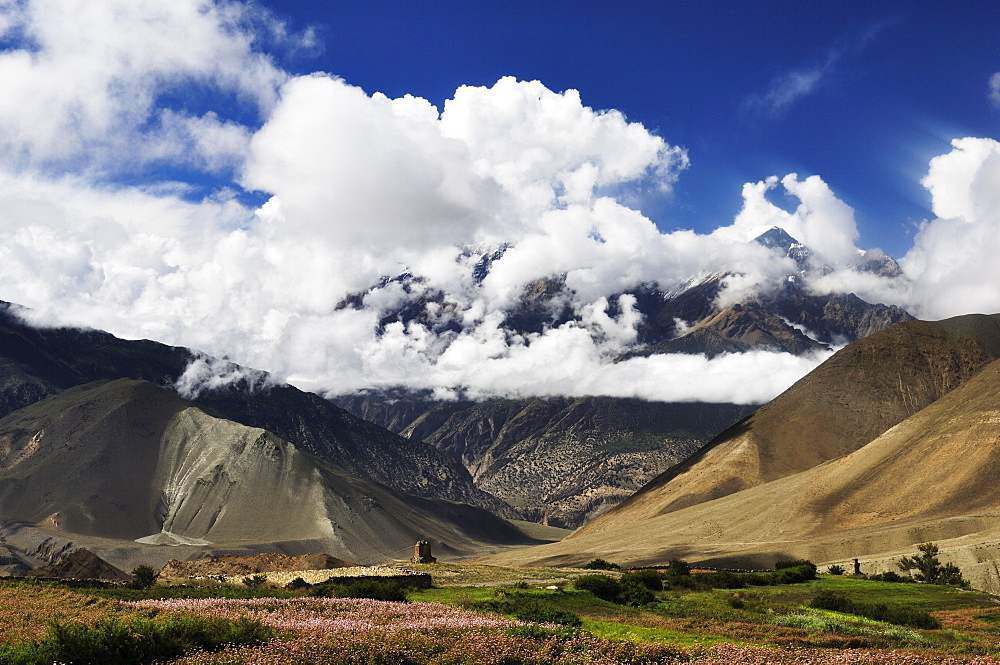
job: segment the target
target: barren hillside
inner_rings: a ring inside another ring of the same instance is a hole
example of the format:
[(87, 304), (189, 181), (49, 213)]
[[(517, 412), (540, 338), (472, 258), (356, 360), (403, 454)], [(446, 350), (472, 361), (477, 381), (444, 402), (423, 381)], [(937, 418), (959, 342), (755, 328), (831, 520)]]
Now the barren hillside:
[(0, 419), (0, 520), (34, 525), (65, 540), (99, 538), (118, 540), (120, 548), (179, 544), (218, 547), (253, 544), (303, 542), (344, 559), (363, 562), (405, 553), (417, 539), (427, 539), (455, 555), (483, 545), (529, 541), (507, 522), (479, 509), (447, 501), (409, 497), (361, 479), (300, 450), (267, 431), (212, 416), (169, 391), (146, 382), (123, 379), (72, 388)]
[(802, 471), (857, 450), (882, 433), (959, 386), (1000, 354), (1000, 315), (973, 315), (937, 322), (906, 321), (851, 344), (752, 415), (720, 434), (690, 459), (659, 476), (626, 501), (588, 525), (578, 533), (598, 532), (711, 500)]

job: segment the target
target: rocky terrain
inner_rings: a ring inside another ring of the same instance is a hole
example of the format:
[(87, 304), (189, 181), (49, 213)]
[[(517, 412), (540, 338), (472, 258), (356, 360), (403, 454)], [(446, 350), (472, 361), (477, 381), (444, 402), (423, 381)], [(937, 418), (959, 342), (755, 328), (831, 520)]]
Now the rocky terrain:
[(40, 567), (25, 573), (26, 577), (68, 580), (99, 580), (115, 582), (131, 582), (133, 577), (103, 560), (88, 550), (80, 548), (62, 556), (54, 563), (47, 566)]
[(245, 576), (269, 572), (285, 572), (327, 570), (354, 567), (354, 565), (321, 552), (316, 552), (297, 556), (289, 556), (278, 553), (265, 553), (253, 556), (224, 555), (187, 561), (171, 559), (160, 569), (158, 577), (161, 581), (172, 581), (211, 576), (224, 576), (228, 577)]
[(720, 434), (694, 456), (656, 478), (625, 503), (585, 529), (596, 531), (704, 502), (802, 471), (852, 452), (956, 388), (1000, 355), (1000, 316), (971, 315), (939, 322), (912, 321), (899, 324), (848, 346), (754, 414)]

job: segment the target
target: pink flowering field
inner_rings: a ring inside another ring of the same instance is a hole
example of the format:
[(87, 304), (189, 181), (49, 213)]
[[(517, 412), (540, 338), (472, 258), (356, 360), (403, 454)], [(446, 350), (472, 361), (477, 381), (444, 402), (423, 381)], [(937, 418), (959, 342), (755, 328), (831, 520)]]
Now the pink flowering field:
[(464, 663), (490, 665), (651, 665), (655, 663), (692, 663), (698, 665), (754, 665), (796, 663), (819, 665), (870, 665), (883, 664), (918, 665), (967, 663), (977, 665), (1000, 664), (1000, 657), (860, 649), (777, 648), (764, 646), (717, 644), (684, 650), (670, 644), (639, 644), (606, 640), (579, 633), (560, 633), (555, 629), (527, 631), (522, 623), (465, 609), (433, 603), (398, 603), (359, 599), (303, 598), (236, 600), (219, 599), (143, 601), (132, 604), (139, 610), (178, 611), (228, 618), (251, 616), (279, 630), (284, 637), (262, 646), (226, 650), (212, 654), (195, 654), (175, 662), (190, 665), (276, 665), (285, 663), (303, 665), (458, 665)]

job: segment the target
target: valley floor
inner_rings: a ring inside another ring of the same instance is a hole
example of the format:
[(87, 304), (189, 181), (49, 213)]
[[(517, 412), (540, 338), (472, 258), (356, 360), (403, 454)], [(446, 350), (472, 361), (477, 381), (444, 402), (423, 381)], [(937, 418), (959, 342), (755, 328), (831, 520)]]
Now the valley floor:
[[(203, 665), (292, 663), (325, 665), (481, 663), (511, 665), (629, 665), (682, 662), (709, 665), (752, 665), (768, 663), (862, 664), (1000, 663), (1000, 603), (990, 594), (921, 584), (877, 582), (845, 576), (824, 575), (807, 582), (726, 590), (677, 586), (654, 594), (652, 601), (638, 608), (614, 604), (575, 588), (572, 580), (589, 571), (562, 569), (518, 569), (466, 564), (420, 566), (434, 577), (435, 588), (410, 592), (410, 603), (351, 598), (312, 597), (308, 592), (243, 587), (177, 587), (81, 589), (19, 581), (0, 581), (0, 663), (15, 665), (37, 661), (19, 659), (31, 645), (52, 640), (52, 621), (108, 628), (108, 619), (126, 625), (139, 619), (155, 623), (177, 615), (197, 620), (255, 620), (272, 632), (264, 643), (189, 654), (168, 662)], [(810, 607), (810, 601), (823, 592), (833, 592), (859, 603), (879, 603), (930, 614), (941, 626), (930, 631)], [(575, 622), (579, 627), (534, 621)]]

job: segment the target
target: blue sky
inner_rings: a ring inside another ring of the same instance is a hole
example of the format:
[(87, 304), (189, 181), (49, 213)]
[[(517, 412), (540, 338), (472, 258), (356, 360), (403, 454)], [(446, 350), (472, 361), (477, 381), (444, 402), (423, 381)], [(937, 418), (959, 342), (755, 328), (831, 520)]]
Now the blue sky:
[[(269, 4), (295, 28), (315, 27), (319, 48), (283, 62), (285, 68), (302, 73), (317, 70), (333, 73), (371, 93), (379, 90), (392, 98), (407, 94), (425, 97), (440, 108), (460, 85), (490, 86), (504, 75), (540, 81), (552, 90), (578, 89), (585, 104), (597, 109), (616, 109), (689, 152), (691, 165), (678, 181), (672, 198), (650, 197), (642, 208), (664, 231), (691, 227), (704, 233), (731, 220), (741, 206), (741, 184), (791, 172), (821, 175), (839, 197), (855, 209), (863, 246), (878, 246), (899, 257), (910, 247), (916, 223), (931, 217), (929, 195), (919, 184), (930, 158), (947, 151), (952, 137), (1000, 135), (1000, 109), (990, 103), (988, 80), (1000, 67), (1000, 2), (532, 2), (447, 2), (290, 2)], [(773, 202), (786, 207), (779, 194)]]

